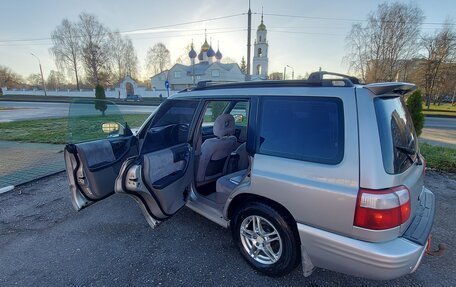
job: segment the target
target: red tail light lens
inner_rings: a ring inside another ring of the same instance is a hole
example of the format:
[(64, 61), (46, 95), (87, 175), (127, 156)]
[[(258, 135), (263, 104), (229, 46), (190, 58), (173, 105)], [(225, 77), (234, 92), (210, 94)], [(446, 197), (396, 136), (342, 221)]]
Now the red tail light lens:
[(359, 189), (355, 213), (354, 225), (363, 228), (377, 230), (381, 230), (393, 228), (399, 226), (407, 221), (410, 216), (410, 194), (408, 189), (404, 186), (397, 187), (383, 190)]

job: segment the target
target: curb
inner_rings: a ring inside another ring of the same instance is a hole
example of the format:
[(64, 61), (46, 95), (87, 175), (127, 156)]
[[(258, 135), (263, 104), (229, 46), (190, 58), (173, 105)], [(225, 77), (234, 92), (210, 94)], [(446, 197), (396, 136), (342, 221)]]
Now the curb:
[(0, 189), (0, 194), (2, 194), (12, 190), (16, 187), (12, 185), (8, 186), (5, 187), (1, 188)]
[(426, 117), (437, 118), (456, 118), (456, 115), (452, 116), (454, 115), (438, 115), (428, 114), (424, 114), (425, 119)]
[(43, 179), (47, 177), (48, 177), (61, 173), (65, 171), (64, 167), (63, 169), (58, 171), (47, 174), (44, 175), (36, 178), (34, 178), (25, 182), (20, 183), (15, 186), (18, 187), (19, 187), (32, 182)]
[(65, 169), (63, 169), (61, 170), (35, 178), (32, 179), (18, 184), (15, 186), (12, 185), (1, 188), (0, 189), (0, 194), (5, 193), (12, 190), (17, 187), (20, 187), (26, 184), (28, 184), (35, 181), (43, 179), (47, 177), (53, 176), (57, 174), (61, 173), (65, 171)]

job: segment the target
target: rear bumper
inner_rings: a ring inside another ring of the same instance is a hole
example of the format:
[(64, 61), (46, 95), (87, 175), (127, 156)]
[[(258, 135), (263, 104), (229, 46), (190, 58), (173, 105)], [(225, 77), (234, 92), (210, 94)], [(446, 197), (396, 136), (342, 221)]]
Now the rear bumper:
[(427, 207), (431, 211), (426, 213), (429, 216), (416, 216), (418, 220), (410, 225), (423, 227), (416, 229), (411, 234), (418, 235), (416, 230), (420, 230), (419, 234), (412, 242), (412, 238), (400, 237), (390, 241), (377, 243), (363, 241), (339, 235), (302, 224), (297, 224), (301, 242), (303, 258), (307, 258), (307, 262), (303, 262), (303, 266), (310, 263), (311, 265), (343, 273), (366, 278), (380, 280), (386, 280), (393, 279), (414, 272), (418, 267), (426, 249), (427, 242), (421, 243), (423, 238), (428, 238), (431, 230), (434, 213), (434, 195), (429, 190), (424, 189)]

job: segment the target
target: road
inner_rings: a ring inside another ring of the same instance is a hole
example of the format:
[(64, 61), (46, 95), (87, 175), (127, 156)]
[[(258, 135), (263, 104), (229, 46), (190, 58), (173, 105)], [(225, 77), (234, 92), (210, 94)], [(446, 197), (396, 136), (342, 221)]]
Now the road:
[(420, 139), (423, 142), (427, 142), (435, 145), (446, 146), (456, 148), (456, 118), (425, 117), (425, 123)]
[[(0, 110), (0, 122), (9, 122), (19, 120), (46, 118), (51, 118), (68, 117), (70, 104), (68, 103), (59, 103), (37, 102), (22, 102), (0, 101), (0, 108), (7, 108), (4, 110)], [(118, 108), (122, 114), (139, 113), (151, 113), (157, 108), (153, 106), (125, 105), (117, 105)], [(89, 111), (88, 108), (86, 113), (95, 112), (95, 109)]]
[(456, 118), (452, 118), (434, 117), (426, 117), (425, 120), (425, 128), (431, 128), (450, 129), (456, 129)]
[(270, 278), (255, 272), (242, 258), (228, 231), (185, 208), (153, 230), (149, 227), (136, 203), (126, 196), (114, 195), (79, 212), (74, 211), (70, 202), (66, 178), (63, 173), (28, 184), (0, 196), (0, 286), (437, 286), (456, 286), (456, 252), (454, 248), (456, 242), (456, 175), (444, 175), (429, 171), (425, 180), (427, 186), (436, 193), (436, 218), (433, 230), (433, 247), (442, 242), (450, 246), (442, 257), (425, 256), (417, 272), (392, 281), (374, 281), (357, 278), (318, 268), (309, 278), (303, 278), (300, 266), (284, 277)]

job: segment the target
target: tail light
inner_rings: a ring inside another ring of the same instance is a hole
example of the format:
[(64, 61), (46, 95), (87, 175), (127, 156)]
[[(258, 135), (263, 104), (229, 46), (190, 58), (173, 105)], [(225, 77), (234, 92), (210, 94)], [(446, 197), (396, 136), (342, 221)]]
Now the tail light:
[(408, 189), (404, 186), (400, 186), (392, 188), (380, 190), (364, 189), (360, 189), (358, 193), (357, 203), (355, 212), (354, 225), (363, 228), (375, 230), (383, 230), (393, 228), (399, 226), (407, 221), (410, 216), (410, 194)]

